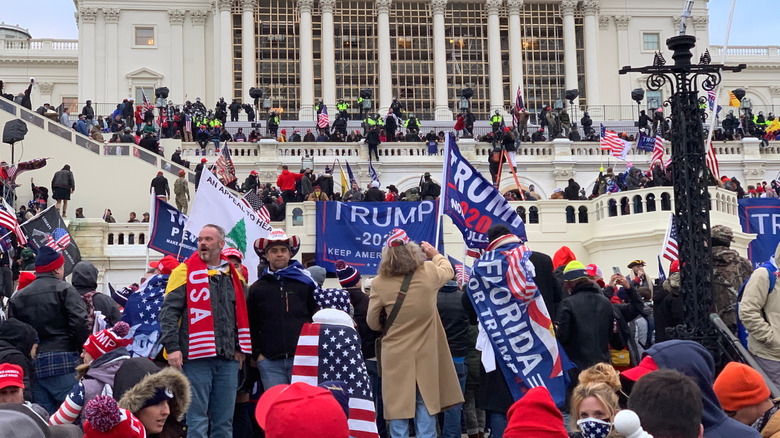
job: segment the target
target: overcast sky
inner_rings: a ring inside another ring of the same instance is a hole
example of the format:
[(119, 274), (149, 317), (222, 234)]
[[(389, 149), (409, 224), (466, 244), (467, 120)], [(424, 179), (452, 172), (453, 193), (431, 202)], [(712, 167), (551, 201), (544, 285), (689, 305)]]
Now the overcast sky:
[[(74, 17), (75, 7), (72, 0), (0, 0), (0, 21), (12, 24), (17, 24), (24, 28), (28, 28), (34, 38), (64, 38), (75, 39), (79, 36)], [(780, 45), (780, 34), (774, 26), (777, 15), (768, 11), (776, 11), (777, 0), (737, 0), (729, 45)], [(710, 44), (723, 44), (731, 0), (709, 0), (710, 16)], [(624, 0), (629, 4), (640, 0)], [(681, 10), (684, 1), (680, 0)]]

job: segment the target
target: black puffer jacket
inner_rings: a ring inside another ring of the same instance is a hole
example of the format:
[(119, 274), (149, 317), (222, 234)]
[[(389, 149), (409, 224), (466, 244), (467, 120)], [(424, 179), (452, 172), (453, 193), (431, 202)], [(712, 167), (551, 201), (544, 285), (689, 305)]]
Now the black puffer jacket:
[(455, 281), (451, 281), (439, 289), (437, 296), (437, 306), (440, 318), (444, 327), (451, 355), (454, 357), (465, 357), (468, 352), (468, 331), (469, 319), (462, 303), (462, 292)]
[[(71, 283), (81, 296), (96, 290), (97, 286), (98, 269), (89, 261), (81, 261), (73, 267)], [(92, 302), (95, 311), (100, 311), (103, 316), (105, 316), (108, 326), (112, 326), (121, 319), (121, 314), (115, 301), (108, 295), (101, 293), (96, 293), (92, 295)]]
[(86, 322), (86, 307), (84, 302), (73, 286), (57, 278), (52, 271), (38, 274), (35, 280), (28, 286), (14, 294), (10, 301), (9, 312), (9, 317), (17, 319), (30, 325), (36, 330), (39, 340), (39, 352), (68, 352), (79, 351), (91, 332)]
[(269, 273), (261, 276), (250, 288), (247, 303), (253, 350), (253, 357), (257, 358), (261, 354), (268, 359), (290, 358), (294, 356), (297, 345), (299, 335), (304, 324), (310, 322), (318, 307), (314, 298), (312, 287), (304, 283), (288, 279), (277, 279), (274, 275)]
[(368, 325), (366, 320), (369, 300), (369, 295), (365, 293), (359, 288), (347, 288), (350, 295), (350, 300), (354, 310), (353, 318), (357, 326), (358, 333), (361, 339), (361, 348), (364, 359), (376, 358), (375, 347), (375, 340), (381, 336), (380, 332), (372, 330)]

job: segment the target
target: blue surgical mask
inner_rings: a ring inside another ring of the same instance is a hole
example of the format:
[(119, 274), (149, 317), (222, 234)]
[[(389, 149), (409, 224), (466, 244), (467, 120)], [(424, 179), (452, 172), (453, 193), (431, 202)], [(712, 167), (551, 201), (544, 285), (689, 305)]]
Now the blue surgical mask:
[(585, 419), (578, 420), (577, 424), (582, 433), (583, 438), (604, 438), (608, 436), (612, 427), (611, 423), (598, 419), (590, 417)]

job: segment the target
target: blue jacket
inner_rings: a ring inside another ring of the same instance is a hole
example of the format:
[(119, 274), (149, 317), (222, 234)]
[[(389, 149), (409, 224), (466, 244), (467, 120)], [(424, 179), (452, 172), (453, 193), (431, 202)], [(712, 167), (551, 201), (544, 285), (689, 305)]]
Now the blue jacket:
[(76, 131), (86, 136), (89, 136), (89, 132), (86, 124), (84, 120), (79, 120), (76, 124)]
[(705, 438), (760, 438), (761, 434), (755, 429), (728, 417), (724, 412), (712, 388), (714, 380), (714, 360), (708, 351), (698, 343), (691, 341), (672, 340), (656, 344), (646, 351), (656, 363), (660, 369), (673, 369), (692, 378), (701, 389), (703, 406), (702, 419)]

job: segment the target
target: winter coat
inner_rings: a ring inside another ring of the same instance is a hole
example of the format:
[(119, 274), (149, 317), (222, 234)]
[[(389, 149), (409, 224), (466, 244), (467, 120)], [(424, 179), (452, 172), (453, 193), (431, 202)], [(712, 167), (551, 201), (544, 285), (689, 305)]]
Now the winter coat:
[(276, 184), (280, 191), (295, 191), (295, 183), (300, 180), (303, 176), (303, 174), (292, 173), (288, 170), (283, 170), (277, 179)]
[[(780, 361), (780, 282), (776, 282), (773, 291), (769, 294), (769, 275), (766, 268), (760, 267), (753, 272), (743, 290), (743, 296), (739, 308), (739, 316), (748, 332), (748, 349), (752, 354), (762, 358), (774, 361)], [(775, 260), (780, 260), (780, 244), (775, 250)]]
[(550, 318), (554, 321), (557, 313), (557, 309), (563, 298), (562, 286), (554, 279), (552, 259), (548, 255), (538, 251), (532, 251), (529, 261), (533, 264), (535, 272), (534, 281), (541, 294), (548, 311)]
[(686, 375), (694, 380), (701, 390), (703, 407), (702, 416), (702, 422), (705, 438), (756, 438), (761, 436), (758, 431), (727, 416), (724, 412), (712, 388), (715, 374), (715, 368), (713, 359), (709, 352), (701, 345), (692, 341), (672, 340), (657, 344), (648, 349), (646, 353), (651, 356), (659, 369), (671, 369)]
[(84, 302), (73, 286), (57, 278), (53, 272), (35, 274), (36, 278), (30, 285), (12, 295), (9, 308), (9, 318), (15, 318), (30, 325), (36, 330), (39, 340), (39, 352), (69, 352), (80, 351), (91, 331), (86, 322), (86, 307)]
[(71, 171), (66, 169), (62, 169), (54, 174), (51, 185), (52, 185), (52, 188), (65, 188), (71, 190), (75, 190), (75, 181), (73, 175)]
[[(71, 283), (81, 296), (96, 290), (97, 286), (98, 270), (90, 261), (82, 260), (73, 267)], [(92, 295), (92, 303), (95, 311), (99, 311), (105, 316), (108, 326), (112, 326), (121, 319), (121, 314), (115, 301), (108, 295), (99, 292)]]
[(0, 363), (9, 363), (17, 365), (21, 367), (23, 371), (24, 391), (24, 399), (27, 401), (32, 401), (32, 388), (31, 383), (33, 379), (34, 369), (32, 364), (31, 351), (33, 346), (36, 342), (37, 334), (33, 327), (16, 319), (10, 319), (0, 323)]
[(614, 320), (612, 305), (609, 299), (603, 295), (598, 285), (594, 281), (586, 284), (581, 284), (566, 298), (561, 302), (555, 322), (557, 329), (557, 338), (569, 357), (581, 371), (599, 362), (611, 363), (611, 356), (609, 346), (619, 350), (625, 347), (614, 340), (613, 334)]
[[(395, 321), (383, 339), (381, 356), (382, 380), (382, 393), (384, 401), (384, 414), (386, 419), (414, 418), (416, 390), (418, 388), (429, 414), (434, 415), (454, 405), (464, 401), (442, 323), (436, 308), (437, 291), (454, 276), (453, 267), (443, 255), (435, 255), (432, 261), (427, 261), (417, 269), (411, 281), (405, 301)], [(400, 289), (403, 276), (386, 277), (381, 274), (373, 279), (367, 318), (368, 325), (374, 330), (382, 330), (383, 326), (379, 316), (383, 310), (390, 315)]]
[(354, 309), (353, 318), (356, 324), (359, 335), (361, 339), (361, 351), (365, 360), (375, 358), (375, 340), (381, 336), (381, 332), (375, 331), (370, 328), (366, 320), (367, 316), (369, 301), (369, 295), (365, 293), (359, 288), (348, 288), (346, 289), (350, 296), (350, 301)]
[(368, 131), (368, 132), (365, 140), (368, 145), (378, 145), (381, 143), (378, 129), (372, 129)]
[(146, 358), (133, 358), (125, 361), (117, 373), (114, 382), (114, 398), (118, 399), (119, 407), (126, 409), (135, 414), (142, 410), (147, 400), (155, 396), (158, 389), (163, 388), (169, 389), (175, 397), (169, 401), (170, 414), (162, 432), (158, 435), (163, 438), (186, 436), (186, 428), (180, 423), (188, 409), (191, 401), (190, 383), (181, 371), (168, 367), (161, 370)]
[(318, 307), (313, 295), (314, 289), (310, 286), (302, 282), (290, 279), (277, 279), (272, 272), (263, 275), (250, 286), (247, 302), (247, 308), (252, 341), (253, 357), (257, 358), (261, 354), (267, 359), (290, 358), (294, 356), (299, 336), (303, 325), (310, 322)]
[(375, 187), (370, 187), (365, 193), (363, 200), (365, 202), (384, 202), (385, 198), (384, 193), (380, 189)]
[(327, 195), (329, 199), (333, 197), (334, 191), (334, 183), (332, 174), (324, 174), (317, 178), (313, 185), (320, 185), (321, 191)]
[(152, 179), (150, 187), (150, 192), (157, 196), (170, 196), (170, 191), (169, 184), (166, 178), (161, 175), (159, 175)]
[(462, 297), (463, 293), (458, 287), (457, 282), (451, 280), (440, 289), (437, 295), (437, 307), (447, 338), (452, 357), (465, 357), (468, 352), (468, 330), (469, 320), (462, 303)]

